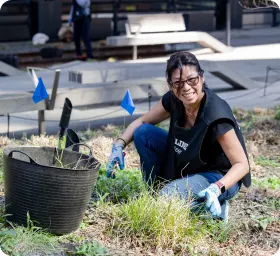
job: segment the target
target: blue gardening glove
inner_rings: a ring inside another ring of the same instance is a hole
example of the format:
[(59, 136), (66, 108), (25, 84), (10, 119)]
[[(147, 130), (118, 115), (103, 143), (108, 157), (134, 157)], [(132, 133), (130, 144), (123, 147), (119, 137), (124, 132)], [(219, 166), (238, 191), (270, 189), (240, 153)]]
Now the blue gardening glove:
[(109, 160), (106, 169), (106, 176), (108, 177), (115, 178), (115, 165), (118, 164), (120, 169), (123, 170), (125, 166), (124, 162), (124, 158), (123, 145), (121, 144), (114, 143), (112, 147), (112, 152), (109, 158)]
[(220, 189), (217, 184), (211, 183), (210, 186), (203, 190), (198, 193), (197, 196), (201, 198), (205, 198), (206, 200), (206, 206), (213, 216), (220, 216), (221, 214), (221, 206), (218, 200), (218, 198), (221, 193)]

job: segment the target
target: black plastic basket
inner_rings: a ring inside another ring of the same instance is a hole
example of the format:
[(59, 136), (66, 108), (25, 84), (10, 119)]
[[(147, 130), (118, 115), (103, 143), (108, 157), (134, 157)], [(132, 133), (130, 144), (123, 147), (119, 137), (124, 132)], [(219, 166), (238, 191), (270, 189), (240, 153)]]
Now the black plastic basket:
[[(3, 156), (4, 172), (5, 198), (5, 212), (10, 215), (7, 219), (18, 224), (26, 225), (28, 212), (32, 221), (35, 221), (35, 225), (49, 230), (51, 233), (59, 235), (70, 233), (78, 228), (81, 222), (92, 193), (92, 189), (97, 180), (100, 163), (91, 155), (87, 155), (66, 149), (65, 150), (49, 147), (16, 147), (14, 148), (5, 148)], [(59, 167), (60, 163), (64, 163), (62, 167)]]

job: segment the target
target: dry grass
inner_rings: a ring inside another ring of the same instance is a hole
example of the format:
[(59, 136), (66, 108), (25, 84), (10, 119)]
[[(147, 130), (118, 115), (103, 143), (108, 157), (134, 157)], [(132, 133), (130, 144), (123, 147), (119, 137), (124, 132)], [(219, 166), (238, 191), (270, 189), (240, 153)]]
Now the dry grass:
[[(87, 142), (91, 147), (93, 151), (95, 157), (102, 163), (106, 163), (110, 155), (111, 151), (112, 144), (113, 142), (116, 138), (107, 137), (100, 135), (102, 136), (95, 137), (91, 139), (91, 140)], [(139, 161), (139, 157), (137, 153), (133, 144), (132, 142), (131, 144), (127, 145), (129, 146), (125, 149), (126, 153), (125, 159), (126, 167), (127, 169), (134, 168), (138, 168), (140, 165)]]

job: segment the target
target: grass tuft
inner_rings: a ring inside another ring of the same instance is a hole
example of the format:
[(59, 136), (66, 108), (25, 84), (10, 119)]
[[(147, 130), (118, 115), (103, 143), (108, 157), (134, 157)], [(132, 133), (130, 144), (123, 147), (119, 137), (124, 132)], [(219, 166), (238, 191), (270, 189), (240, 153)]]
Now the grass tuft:
[[(169, 197), (158, 195), (147, 191), (142, 193), (139, 197), (129, 199), (127, 203), (111, 206), (111, 210), (110, 210), (114, 217), (109, 231), (112, 235), (124, 238), (132, 238), (139, 241), (146, 246), (150, 246), (164, 249), (171, 248), (174, 250), (182, 252), (186, 252), (189, 248), (185, 245), (191, 245), (206, 237), (211, 236), (215, 233), (220, 234), (220, 238), (217, 240), (225, 240), (226, 235), (225, 232), (221, 232), (221, 226), (218, 225), (219, 221), (208, 222), (208, 220), (203, 221), (197, 216), (190, 212), (190, 201), (181, 200), (180, 198), (176, 196)], [(212, 228), (209, 230), (210, 224)]]
[(31, 228), (25, 228), (21, 226), (18, 226), (13, 229), (3, 229), (0, 233), (0, 242), (2, 250), (7, 253), (14, 256), (25, 256), (38, 255), (42, 256), (57, 255), (62, 252), (60, 245), (56, 237), (46, 233), (41, 230), (41, 229), (33, 227)]

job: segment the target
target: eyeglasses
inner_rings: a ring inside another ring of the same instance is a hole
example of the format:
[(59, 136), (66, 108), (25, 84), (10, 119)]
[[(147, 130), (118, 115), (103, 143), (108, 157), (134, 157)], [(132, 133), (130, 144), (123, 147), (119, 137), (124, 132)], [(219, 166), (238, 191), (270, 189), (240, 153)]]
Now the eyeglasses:
[(199, 81), (199, 75), (195, 76), (197, 77), (193, 77), (183, 81), (183, 80), (181, 81), (171, 82), (171, 84), (174, 88), (178, 89), (176, 88), (183, 88), (185, 84), (186, 83), (191, 86), (192, 86), (192, 87), (197, 85)]

